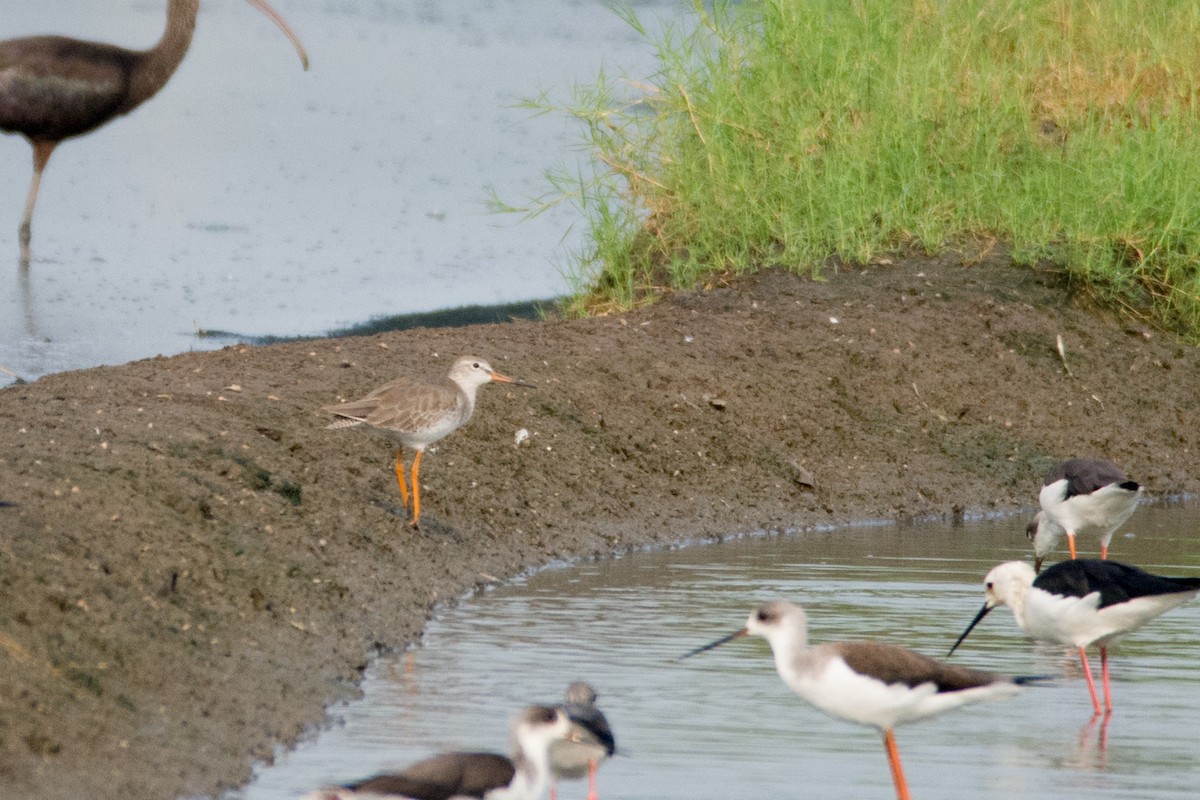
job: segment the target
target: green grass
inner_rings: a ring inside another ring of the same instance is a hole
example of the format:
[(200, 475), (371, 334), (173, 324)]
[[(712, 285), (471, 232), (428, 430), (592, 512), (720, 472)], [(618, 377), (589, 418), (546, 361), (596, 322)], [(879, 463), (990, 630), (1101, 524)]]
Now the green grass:
[(655, 46), (660, 70), (648, 87), (599, 76), (595, 85), (577, 90), (569, 108), (535, 107), (576, 116), (597, 169), (592, 174), (550, 172), (548, 193), (525, 207), (527, 211), (565, 200), (579, 205), (588, 224), (587, 242), (572, 266), (576, 313), (599, 313), (649, 302), (663, 290), (704, 285), (730, 275), (774, 265), (817, 275), (834, 257), (864, 264), (889, 252), (1006, 245), (1022, 264), (1050, 259), (1106, 300), (1200, 340), (1200, 5), (1186, 0), (980, 0), (766, 0), (735, 5), (719, 0), (710, 12), (697, 3), (687, 25), (651, 37), (629, 10), (617, 10)]

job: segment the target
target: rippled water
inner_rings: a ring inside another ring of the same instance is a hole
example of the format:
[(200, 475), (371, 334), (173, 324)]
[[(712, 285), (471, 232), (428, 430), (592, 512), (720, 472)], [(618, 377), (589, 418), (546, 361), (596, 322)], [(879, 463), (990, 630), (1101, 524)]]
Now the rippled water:
[[(1022, 518), (962, 525), (880, 526), (697, 546), (548, 570), (444, 610), (430, 626), (421, 647), (372, 668), (361, 700), (332, 710), (333, 725), (262, 773), (241, 796), (248, 800), (283, 800), (325, 783), (350, 780), (448, 749), (506, 749), (506, 718), (530, 701), (557, 701), (569, 680), (587, 679), (595, 685), (624, 755), (601, 767), (599, 789), (604, 800), (800, 797), (889, 798), (894, 795), (881, 742), (873, 730), (826, 718), (792, 695), (776, 677), (765, 641), (747, 638), (678, 664), (672, 658), (740, 627), (751, 609), (764, 598), (788, 598), (809, 608), (812, 641), (878, 637), (941, 658), (982, 604), (981, 577), (998, 562), (1027, 556)], [(898, 740), (914, 798), (1192, 798), (1200, 777), (1194, 721), (1200, 717), (1200, 604), (1193, 603), (1159, 618), (1113, 650), (1114, 712), (1103, 744), (1074, 655), (1024, 640), (1006, 608), (992, 613), (953, 657), (953, 662), (1017, 674), (1061, 674), (1064, 678), (1004, 701), (975, 705), (899, 729)], [(1196, 536), (1200, 509), (1140, 508), (1113, 546), (1113, 557), (1169, 574), (1200, 574)], [(583, 783), (561, 786), (564, 800), (585, 796)]]
[[(535, 116), (514, 104), (542, 93), (565, 102), (575, 84), (591, 84), (600, 71), (642, 80), (655, 68), (650, 47), (599, 0), (273, 0), (310, 51), (312, 69), (305, 73), (289, 43), (269, 21), (242, 0), (204, 0), (192, 49), (165, 89), (131, 114), (57, 149), (46, 171), (34, 219), (33, 269), (18, 271), (17, 229), (31, 172), (30, 146), (20, 137), (0, 134), (0, 368), (28, 379), (50, 372), (224, 345), (228, 340), (198, 338), (201, 328), (250, 335), (313, 335), (383, 316), (473, 304), (502, 303), (562, 295), (567, 289), (563, 260), (579, 239), (578, 214), (567, 206), (521, 223), (515, 215), (491, 215), (485, 205), (489, 186), (510, 203), (542, 192), (544, 169), (577, 162), (578, 127), (560, 115)], [(56, 33), (139, 48), (152, 46), (164, 28), (166, 0), (0, 0), (0, 38)], [(643, 0), (633, 5), (649, 23), (684, 12), (674, 0)]]

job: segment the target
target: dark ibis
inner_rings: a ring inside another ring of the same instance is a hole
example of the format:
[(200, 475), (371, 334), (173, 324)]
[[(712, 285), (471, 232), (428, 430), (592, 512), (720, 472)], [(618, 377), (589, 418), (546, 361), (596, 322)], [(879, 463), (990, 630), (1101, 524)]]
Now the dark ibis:
[[(179, 66), (192, 41), (200, 0), (169, 0), (165, 32), (159, 42), (149, 50), (137, 51), (106, 44), (53, 35), (27, 37), (0, 41), (0, 130), (25, 136), (33, 147), (33, 174), (19, 231), (22, 264), (28, 266), (31, 235), (31, 220), (43, 172), (55, 147), (65, 139), (89, 133), (115, 117), (130, 112), (159, 91)], [(281, 15), (264, 0), (247, 0), (281, 28), (298, 52), (305, 70), (309, 60), (300, 40)]]

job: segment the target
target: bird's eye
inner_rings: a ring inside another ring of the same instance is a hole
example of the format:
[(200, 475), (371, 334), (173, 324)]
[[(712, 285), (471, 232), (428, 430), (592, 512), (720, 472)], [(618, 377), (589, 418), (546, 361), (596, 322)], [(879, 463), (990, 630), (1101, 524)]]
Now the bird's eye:
[(985, 589), (990, 591), (991, 590), (992, 590), (994, 586), (994, 582), (989, 581), (985, 583)]
[(759, 610), (757, 613), (757, 620), (760, 622), (768, 622), (771, 618), (771, 613), (765, 610)]
[(472, 368), (476, 369), (480, 369), (482, 365), (478, 362), (473, 362), (472, 364)]

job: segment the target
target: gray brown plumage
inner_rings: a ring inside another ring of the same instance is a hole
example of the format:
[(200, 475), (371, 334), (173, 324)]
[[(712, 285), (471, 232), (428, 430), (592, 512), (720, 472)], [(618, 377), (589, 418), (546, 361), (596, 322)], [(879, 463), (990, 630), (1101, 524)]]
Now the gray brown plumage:
[[(419, 484), (419, 466), (425, 448), (456, 430), (469, 421), (474, 411), (476, 392), (483, 384), (493, 381), (534, 388), (533, 384), (511, 378), (495, 371), (486, 360), (473, 356), (462, 356), (454, 363), (445, 379), (434, 383), (425, 383), (401, 378), (380, 386), (361, 399), (327, 407), (323, 410), (337, 417), (327, 428), (338, 429), (366, 425), (398, 441), (399, 445), (394, 460), (394, 468), (405, 509), (412, 512), (411, 527), (418, 528), (420, 513)], [(416, 450), (411, 469), (412, 496), (410, 505), (404, 467), (404, 451), (405, 447)]]

